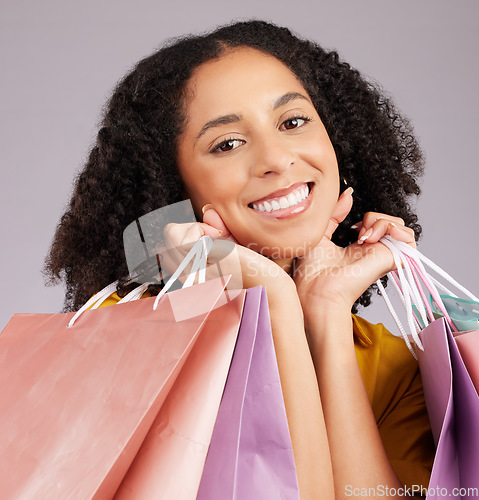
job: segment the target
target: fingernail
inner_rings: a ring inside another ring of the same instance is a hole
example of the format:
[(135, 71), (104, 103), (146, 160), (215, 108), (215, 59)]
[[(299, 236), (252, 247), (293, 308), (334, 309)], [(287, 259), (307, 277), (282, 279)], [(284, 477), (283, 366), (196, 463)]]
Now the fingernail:
[(388, 229), (390, 226), (396, 227), (398, 226), (394, 223), (392, 222), (391, 221), (388, 225)]
[(201, 208), (203, 214), (208, 210), (211, 208), (213, 208), (213, 205), (211, 204), (205, 204), (202, 208), (202, 210)]
[(359, 241), (362, 242), (366, 241), (368, 237), (372, 236), (373, 230), (371, 227), (364, 235), (359, 238)]
[(221, 236), (223, 231), (218, 229), (217, 228), (218, 234), (218, 236)]
[(359, 227), (359, 225), (357, 224), (355, 224), (351, 226), (350, 229), (358, 229)]
[(348, 187), (341, 195), (341, 197), (343, 197), (353, 193), (354, 191), (355, 190), (351, 187)]

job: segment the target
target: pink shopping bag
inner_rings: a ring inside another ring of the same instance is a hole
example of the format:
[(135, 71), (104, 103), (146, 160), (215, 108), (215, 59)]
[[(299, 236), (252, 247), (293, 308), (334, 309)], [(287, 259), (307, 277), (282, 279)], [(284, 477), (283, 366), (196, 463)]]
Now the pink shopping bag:
[(299, 491), (294, 460), (272, 337), (266, 292), (262, 287), (248, 289), (238, 340), (210, 445), (197, 499), (202, 500), (225, 500), (278, 499), (299, 500)]
[(211, 312), (189, 357), (160, 410), (141, 447), (114, 498), (151, 500), (165, 499), (186, 500), (196, 498), (206, 457), (231, 361), (241, 319), (245, 294), (244, 290), (223, 292), (227, 301), (223, 306), (217, 307)]
[(16, 314), (0, 335), (0, 443), (2, 451), (0, 462), (0, 481), (3, 498), (28, 499), (64, 499), (111, 498), (120, 484), (180, 372), (185, 365), (208, 317), (224, 290), (224, 280), (219, 279), (173, 292), (163, 297), (157, 310), (153, 310), (153, 298), (85, 312), (70, 329), (66, 325), (74, 314)]
[(479, 330), (473, 330), (473, 331), (453, 333), (462, 359), (465, 365), (478, 394), (479, 394)]

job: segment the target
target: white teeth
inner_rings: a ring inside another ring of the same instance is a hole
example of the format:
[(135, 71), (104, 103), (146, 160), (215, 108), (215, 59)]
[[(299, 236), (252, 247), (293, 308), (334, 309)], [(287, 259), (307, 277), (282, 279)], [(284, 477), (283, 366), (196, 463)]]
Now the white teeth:
[(289, 199), (285, 198), (287, 197), (281, 197), (279, 201), (280, 208), (284, 209), (289, 207), (290, 206)]
[(293, 193), (292, 193), (287, 196), (287, 200), (288, 206), (293, 206), (300, 202), (301, 200)]
[(253, 203), (253, 209), (260, 212), (269, 212), (281, 209), (285, 209), (296, 205), (302, 202), (309, 194), (309, 189), (307, 185), (299, 188), (293, 192), (286, 196), (279, 198), (279, 200), (271, 200), (270, 202), (266, 201), (262, 203)]
[(281, 208), (279, 204), (276, 200), (272, 200), (271, 204), (272, 208), (272, 210), (277, 210)]

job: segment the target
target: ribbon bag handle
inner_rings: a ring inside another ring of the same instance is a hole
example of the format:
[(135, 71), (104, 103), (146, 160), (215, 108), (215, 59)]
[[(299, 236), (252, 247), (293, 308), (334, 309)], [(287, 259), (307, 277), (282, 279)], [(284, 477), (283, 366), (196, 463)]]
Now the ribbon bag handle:
[[(456, 332), (456, 328), (449, 316), (437, 288), (445, 289), (449, 295), (454, 295), (427, 271), (425, 266), (427, 266), (460, 291), (475, 301), (479, 301), (471, 292), (461, 285), (440, 267), (422, 254), (422, 253), (403, 242), (398, 241), (386, 235), (379, 241), (389, 248), (393, 255), (398, 270), (387, 274), (398, 291), (407, 315), (409, 329), (409, 333), (417, 347), (424, 350), (418, 334), (421, 329), (418, 318), (414, 314), (413, 306), (414, 306), (423, 323), (423, 327), (435, 319), (431, 309), (422, 289), (422, 285), (426, 288), (450, 325)], [(409, 349), (416, 359), (416, 356), (408, 335), (391, 303), (381, 282), (377, 280), (377, 285), (386, 304), (398, 327)]]
[[(213, 240), (208, 236), (202, 236), (193, 246), (158, 295), (152, 308), (156, 310), (161, 299), (181, 274), (188, 264), (194, 259), (193, 264), (182, 288), (186, 288), (192, 286), (198, 274), (198, 283), (204, 283), (206, 279), (206, 271), (208, 255), (213, 245)], [(107, 298), (117, 290), (118, 280), (104, 288), (89, 299), (75, 314), (68, 323), (67, 327), (72, 327), (85, 310), (98, 308)], [(139, 300), (143, 294), (151, 283), (149, 282), (140, 285), (131, 291), (116, 304)], [(134, 281), (134, 277), (130, 282)]]
[(198, 283), (204, 283), (206, 278), (207, 257), (213, 245), (213, 240), (208, 236), (202, 236), (193, 246), (180, 264), (175, 272), (171, 277), (157, 296), (152, 309), (156, 310), (161, 299), (193, 258), (195, 259), (191, 268), (190, 272), (185, 281), (182, 288), (190, 287), (194, 282), (197, 272), (198, 274)]

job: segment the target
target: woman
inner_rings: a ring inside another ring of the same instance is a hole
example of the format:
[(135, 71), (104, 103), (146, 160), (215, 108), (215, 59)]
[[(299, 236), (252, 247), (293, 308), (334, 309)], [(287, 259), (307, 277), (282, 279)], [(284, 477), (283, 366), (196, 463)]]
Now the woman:
[(401, 341), (381, 328), (351, 315), (359, 304), (369, 305), (372, 283), (394, 267), (391, 254), (378, 240), (386, 234), (414, 246), (421, 229), (407, 199), (420, 192), (415, 180), (422, 170), (422, 157), (407, 122), (399, 116), (392, 104), (333, 52), (327, 52), (311, 42), (298, 39), (287, 30), (257, 20), (225, 26), (206, 36), (184, 38), (141, 61), (115, 90), (85, 170), (79, 176), (71, 204), (60, 223), (46, 264), (50, 274), (67, 282), (66, 309), (76, 309), (104, 285), (128, 275), (122, 248), (122, 232), (130, 222), (158, 208), (190, 197), (200, 224), (170, 226), (168, 237), (177, 244), (193, 242), (203, 234), (230, 239), (238, 245), (245, 287), (260, 285), (267, 287), (274, 340), (302, 498), (339, 498), (372, 488), (400, 488), (403, 484), (427, 486), (433, 449), (417, 366)]

